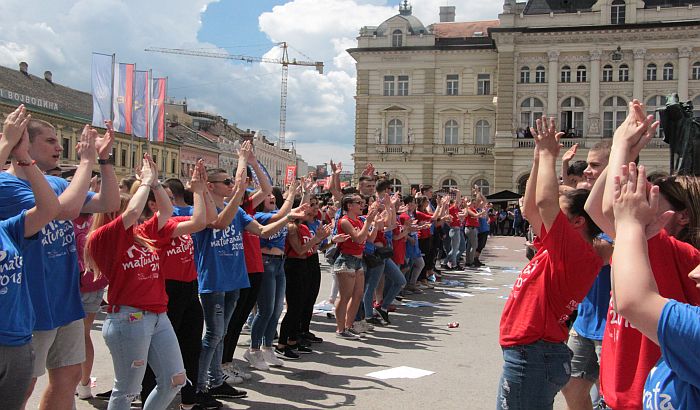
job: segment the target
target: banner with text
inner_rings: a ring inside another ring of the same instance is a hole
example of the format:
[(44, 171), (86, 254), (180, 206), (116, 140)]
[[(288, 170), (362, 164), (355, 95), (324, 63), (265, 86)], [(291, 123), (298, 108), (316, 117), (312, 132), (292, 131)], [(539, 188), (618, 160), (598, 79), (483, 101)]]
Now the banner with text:
[(112, 86), (114, 62), (114, 55), (108, 55), (97, 53), (92, 53), (92, 87), (91, 87), (93, 102), (93, 106), (92, 125), (98, 127), (105, 127), (104, 122), (111, 119), (112, 101)]
[(284, 184), (285, 186), (289, 184), (296, 179), (297, 167), (295, 166), (289, 165), (291, 166), (287, 166), (285, 175)]

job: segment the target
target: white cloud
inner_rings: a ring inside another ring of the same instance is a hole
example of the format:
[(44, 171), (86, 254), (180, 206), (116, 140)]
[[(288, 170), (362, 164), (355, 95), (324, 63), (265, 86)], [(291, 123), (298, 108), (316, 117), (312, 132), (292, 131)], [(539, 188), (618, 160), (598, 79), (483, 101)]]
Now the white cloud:
[[(248, 64), (223, 60), (163, 54), (146, 53), (142, 50), (149, 46), (180, 48), (213, 48), (197, 40), (202, 14), (214, 0), (157, 0), (138, 3), (138, 13), (134, 13), (135, 2), (118, 0), (56, 0), (49, 2), (34, 0), (3, 0), (0, 6), (0, 33), (0, 64), (15, 68), (20, 61), (28, 61), (30, 72), (38, 74), (51, 69), (55, 82), (84, 90), (90, 89), (90, 51), (116, 53), (119, 61), (137, 63), (137, 69), (152, 68), (155, 76), (168, 75), (170, 95), (179, 98), (187, 97), (191, 108), (216, 112), (238, 124), (241, 128), (278, 130), (281, 67), (273, 64)], [(273, 41), (286, 41), (295, 49), (289, 50), (292, 58), (325, 61), (324, 75), (317, 74), (313, 68), (290, 67), (287, 124), (288, 139), (294, 139), (298, 150), (309, 164), (327, 162), (330, 157), (344, 162), (349, 169), (354, 139), (355, 62), (344, 50), (355, 46), (360, 27), (378, 24), (397, 13), (396, 1), (368, 0), (292, 0), (259, 16), (259, 28)], [(449, 2), (457, 7), (457, 20), (496, 19), (501, 2), (462, 0)], [(438, 9), (446, 0), (414, 0), (414, 13), (426, 26), (438, 20)], [(279, 58), (279, 48), (272, 48), (264, 56)], [(223, 0), (233, 7), (241, 7), (239, 2)]]

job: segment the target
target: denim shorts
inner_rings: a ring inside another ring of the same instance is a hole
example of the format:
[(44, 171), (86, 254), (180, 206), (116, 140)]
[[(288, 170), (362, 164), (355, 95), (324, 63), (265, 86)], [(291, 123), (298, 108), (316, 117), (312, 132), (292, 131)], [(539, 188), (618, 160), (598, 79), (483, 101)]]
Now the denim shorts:
[(336, 260), (333, 266), (333, 272), (344, 271), (350, 271), (354, 272), (358, 270), (363, 270), (363, 262), (362, 258), (351, 255), (341, 253)]
[(92, 292), (81, 293), (81, 297), (84, 309), (86, 313), (96, 313), (100, 312), (101, 304), (103, 300), (104, 288), (99, 290)]
[(590, 339), (578, 334), (574, 329), (572, 329), (567, 344), (574, 354), (571, 363), (571, 376), (585, 379), (592, 382), (598, 381), (599, 376), (599, 367), (602, 342), (598, 340)]

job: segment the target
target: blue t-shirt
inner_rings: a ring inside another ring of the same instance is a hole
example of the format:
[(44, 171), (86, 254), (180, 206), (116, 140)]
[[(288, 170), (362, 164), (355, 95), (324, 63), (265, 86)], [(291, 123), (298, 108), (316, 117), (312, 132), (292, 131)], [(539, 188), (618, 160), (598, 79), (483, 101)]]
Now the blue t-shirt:
[[(275, 248), (285, 250), (285, 246), (286, 238), (288, 230), (286, 226), (280, 230), (272, 235), (268, 238), (260, 237), (260, 244), (261, 248)], [(270, 212), (257, 212), (254, 217), (261, 225), (267, 225), (273, 216), (278, 213), (278, 209)]]
[(416, 232), (412, 232), (407, 235), (414, 239), (414, 243), (407, 239), (406, 244), (406, 256), (405, 254), (406, 259), (413, 259), (417, 258), (421, 256), (421, 251), (419, 245), (419, 243)]
[[(575, 331), (580, 335), (589, 339), (602, 341), (604, 333), (610, 300), (611, 290), (611, 276), (610, 265), (604, 265), (601, 269), (586, 297), (582, 301), (579, 305), (578, 310), (578, 315), (573, 325)], [(612, 239), (605, 234), (600, 234), (599, 238), (612, 243)]]
[[(25, 211), (18, 215), (0, 222), (0, 313), (0, 346), (21, 346), (30, 342), (35, 323), (35, 315), (30, 298), (27, 280), (23, 280), (23, 273), (22, 269), (23, 261), (22, 253), (28, 244), (36, 241), (24, 239), (24, 229)], [(33, 239), (39, 238), (36, 234)]]
[(193, 207), (191, 206), (174, 206), (173, 215), (174, 216), (192, 216), (193, 214)]
[[(43, 228), (36, 241), (31, 241), (23, 251), (23, 275), (27, 279), (32, 303), (36, 316), (35, 330), (51, 330), (77, 320), (81, 319), (85, 316), (82, 304), (80, 290), (80, 277), (73, 225), (72, 221), (64, 221), (54, 220)], [(11, 218), (35, 206), (34, 195), (28, 182), (3, 171), (0, 175), (0, 220)], [(61, 178), (46, 175), (47, 181), (58, 196), (68, 187), (68, 182)], [(92, 199), (95, 194), (89, 191), (85, 203)]]
[[(490, 227), (488, 219), (488, 215), (485, 215), (478, 218), (479, 222), (479, 227), (478, 232), (481, 233), (490, 232)], [(476, 209), (481, 213), (482, 209)]]
[(664, 307), (658, 323), (657, 331), (662, 357), (648, 375), (644, 388), (643, 399), (644, 409), (700, 409), (700, 355), (697, 348), (700, 343), (700, 307), (688, 305), (674, 300), (669, 300)]
[(250, 287), (244, 257), (242, 233), (245, 227), (253, 220), (240, 206), (229, 227), (223, 230), (207, 228), (192, 235), (194, 243), (199, 285), (199, 293), (225, 292)]

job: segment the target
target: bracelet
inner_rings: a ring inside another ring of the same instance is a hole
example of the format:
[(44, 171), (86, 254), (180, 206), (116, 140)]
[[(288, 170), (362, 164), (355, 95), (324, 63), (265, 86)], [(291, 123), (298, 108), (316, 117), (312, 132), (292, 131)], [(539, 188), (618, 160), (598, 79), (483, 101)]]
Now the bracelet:
[(114, 165), (115, 162), (113, 157), (111, 155), (109, 158), (105, 159), (98, 159), (98, 164), (101, 165)]
[(27, 161), (23, 161), (17, 160), (16, 162), (18, 166), (27, 167), (32, 166), (36, 164), (36, 160)]

